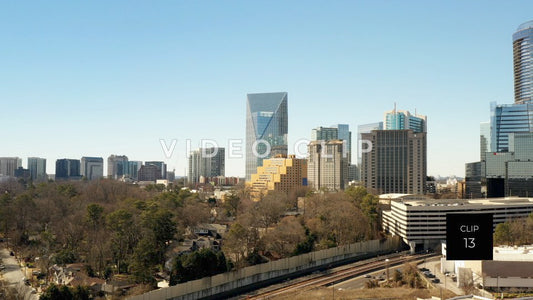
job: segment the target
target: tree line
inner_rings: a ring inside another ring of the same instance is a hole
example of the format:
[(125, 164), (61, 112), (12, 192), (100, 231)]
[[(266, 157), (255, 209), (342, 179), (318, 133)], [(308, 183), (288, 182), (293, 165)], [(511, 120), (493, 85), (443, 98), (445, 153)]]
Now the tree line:
[[(210, 193), (194, 193), (179, 186), (164, 187), (155, 185), (145, 188), (112, 180), (103, 179), (95, 181), (28, 183), (14, 180), (0, 183), (0, 234), (8, 239), (9, 245), (19, 256), (28, 261), (33, 261), (45, 273), (53, 264), (64, 265), (77, 262), (84, 262), (86, 275), (109, 279), (116, 275), (126, 276), (133, 281), (155, 287), (155, 273), (167, 273), (174, 284), (272, 260), (375, 238), (380, 236), (378, 199), (361, 187), (351, 187), (341, 193), (314, 192), (305, 188), (287, 194), (271, 192), (257, 202), (251, 201), (249, 188), (238, 187), (226, 196), (224, 202), (213, 198)], [(205, 249), (192, 252), (180, 252), (176, 250), (181, 241), (189, 238), (190, 228), (203, 223), (217, 223), (227, 225), (229, 230), (223, 235), (221, 252)], [(54, 287), (53, 293), (74, 292)]]

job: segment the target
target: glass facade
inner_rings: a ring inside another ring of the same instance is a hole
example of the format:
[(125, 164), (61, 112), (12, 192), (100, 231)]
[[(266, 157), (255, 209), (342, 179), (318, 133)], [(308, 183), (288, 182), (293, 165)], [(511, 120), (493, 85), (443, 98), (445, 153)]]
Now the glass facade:
[(349, 129), (349, 125), (347, 124), (338, 124), (333, 126), (334, 127), (338, 129), (338, 139), (345, 141), (345, 147), (344, 151), (346, 154), (348, 158), (348, 163), (351, 164), (351, 156), (352, 150), (351, 152), (352, 142), (351, 132)]
[[(285, 92), (271, 93), (247, 94), (247, 100), (246, 131), (246, 180), (249, 181), (252, 174), (256, 172), (258, 166), (262, 166), (262, 159), (273, 157), (277, 154), (287, 154), (287, 144), (288, 122), (287, 106), (288, 94)], [(268, 146), (270, 146), (270, 152), (267, 154)], [(255, 143), (261, 140), (265, 142)], [(255, 155), (254, 149), (258, 155)]]
[(532, 102), (533, 98), (533, 21), (529, 21), (519, 26), (517, 30), (513, 35), (513, 53), (514, 75), (515, 103)]
[(80, 160), (72, 159), (56, 159), (55, 179), (60, 180), (77, 179), (81, 178), (80, 174)]
[(30, 157), (28, 159), (28, 167), (30, 174), (31, 179), (34, 181), (40, 181), (47, 180), (46, 167), (46, 158)]
[(426, 116), (418, 115), (412, 115), (407, 111), (398, 111), (394, 110), (385, 113), (385, 121), (384, 119), (385, 130), (401, 130), (410, 129), (414, 132), (427, 132), (427, 126), (426, 124), (427, 120)]
[(357, 160), (358, 158), (357, 163), (359, 166), (361, 165), (362, 153), (361, 149), (362, 145), (362, 134), (367, 133), (371, 133), (372, 130), (383, 130), (383, 122), (378, 122), (376, 123), (372, 123), (360, 125), (358, 127), (358, 141), (357, 148), (358, 146)]
[(528, 132), (533, 132), (533, 103), (514, 104), (504, 105), (497, 105), (494, 101), (491, 105), (491, 152), (505, 152), (509, 151), (509, 133)]

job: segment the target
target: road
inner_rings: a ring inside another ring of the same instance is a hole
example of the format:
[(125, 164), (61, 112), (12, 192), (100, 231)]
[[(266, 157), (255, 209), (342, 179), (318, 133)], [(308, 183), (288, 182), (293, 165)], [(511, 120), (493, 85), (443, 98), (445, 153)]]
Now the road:
[[(440, 263), (438, 258), (432, 258), (418, 265), (418, 267), (425, 267), (429, 269), (436, 277), (440, 279), (440, 283), (437, 284), (433, 283), (433, 286), (438, 289), (447, 289), (454, 293), (458, 295), (463, 295), (464, 291), (457, 287), (457, 283), (453, 281), (450, 277), (446, 277), (444, 274), (440, 273), (439, 265)], [(365, 278), (364, 275), (361, 275), (334, 285), (337, 290), (351, 290), (364, 288), (366, 282), (371, 278)], [(385, 277), (384, 275), (385, 269), (380, 270), (368, 273), (367, 274), (372, 276), (372, 278), (376, 278), (381, 276)], [(397, 266), (395, 267), (391, 267), (389, 271), (391, 278), (393, 273), (396, 269), (401, 270), (401, 266)]]
[(14, 256), (10, 256), (10, 250), (3, 248), (0, 251), (0, 256), (5, 267), (1, 274), (2, 276), (2, 280), (6, 285), (15, 289), (18, 293), (20, 297), (17, 299), (32, 300), (38, 300), (39, 296), (36, 294), (32, 294), (32, 287), (25, 285), (22, 279), (24, 276), (20, 266)]
[(440, 283), (438, 284), (433, 284), (436, 288), (440, 288), (447, 289), (453, 292), (458, 295), (462, 295), (465, 293), (464, 292), (461, 288), (457, 287), (457, 283), (453, 281), (450, 277), (446, 277), (445, 275), (440, 272), (440, 261), (436, 260), (430, 260), (423, 264), (419, 266), (424, 266), (430, 270), (440, 281)]

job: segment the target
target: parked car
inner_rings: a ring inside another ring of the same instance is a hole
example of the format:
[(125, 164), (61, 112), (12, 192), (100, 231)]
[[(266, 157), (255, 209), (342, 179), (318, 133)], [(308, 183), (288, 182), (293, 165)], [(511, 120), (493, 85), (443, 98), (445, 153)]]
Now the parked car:
[(370, 278), (373, 277), (369, 274), (366, 274), (365, 273), (364, 278)]
[(437, 278), (435, 278), (431, 280), (433, 281), (431, 282), (435, 283), (439, 283), (441, 281)]

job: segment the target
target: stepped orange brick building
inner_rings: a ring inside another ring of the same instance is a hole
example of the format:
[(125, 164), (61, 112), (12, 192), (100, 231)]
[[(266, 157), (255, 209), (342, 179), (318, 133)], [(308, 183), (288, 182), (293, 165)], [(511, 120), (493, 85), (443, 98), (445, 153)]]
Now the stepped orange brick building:
[(256, 174), (251, 174), (251, 180), (248, 184), (251, 188), (252, 199), (256, 201), (260, 200), (261, 196), (266, 194), (269, 191), (280, 191), (287, 194), (291, 191), (300, 187), (307, 186), (307, 160), (296, 158), (293, 154), (286, 157), (283, 155), (279, 155), (274, 158), (263, 160), (263, 166), (258, 167)]

